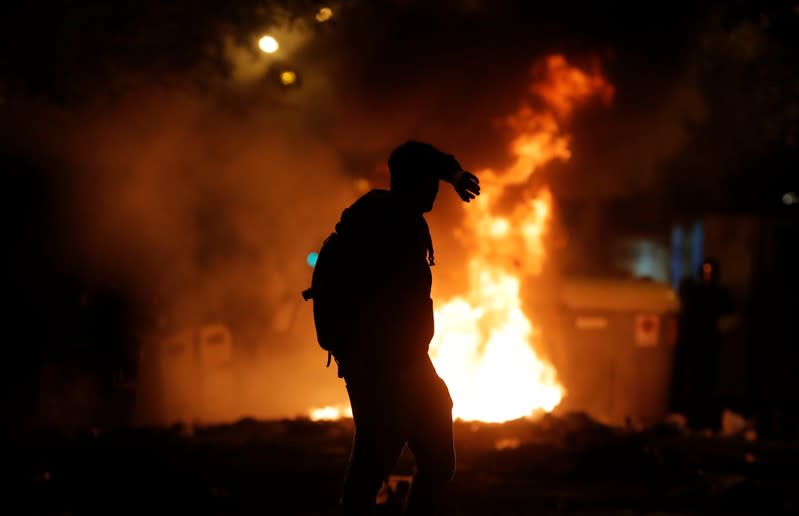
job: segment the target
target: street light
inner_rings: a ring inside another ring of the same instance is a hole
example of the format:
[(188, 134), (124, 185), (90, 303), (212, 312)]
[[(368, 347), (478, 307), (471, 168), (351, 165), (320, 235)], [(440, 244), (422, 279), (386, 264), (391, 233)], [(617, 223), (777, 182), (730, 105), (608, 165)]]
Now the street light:
[(265, 53), (271, 54), (277, 51), (279, 47), (277, 40), (273, 37), (269, 35), (264, 35), (259, 39), (258, 44), (259, 48)]
[(280, 73), (280, 79), (281, 83), (285, 86), (289, 86), (294, 84), (297, 79), (297, 75), (295, 71), (290, 70), (286, 70)]
[(316, 20), (321, 23), (330, 20), (333, 16), (333, 10), (328, 7), (323, 7), (316, 13)]

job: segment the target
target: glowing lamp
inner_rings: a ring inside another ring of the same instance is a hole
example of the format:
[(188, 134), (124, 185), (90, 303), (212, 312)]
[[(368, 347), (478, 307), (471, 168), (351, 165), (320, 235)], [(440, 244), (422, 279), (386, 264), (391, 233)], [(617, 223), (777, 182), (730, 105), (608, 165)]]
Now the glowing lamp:
[(312, 252), (307, 255), (306, 261), (308, 265), (312, 268), (314, 268), (317, 262), (319, 256), (317, 252)]
[(280, 73), (280, 79), (281, 83), (285, 86), (289, 86), (295, 83), (297, 79), (297, 75), (295, 71), (287, 70)]
[(333, 10), (328, 7), (323, 7), (316, 13), (316, 20), (321, 23), (330, 20), (333, 16)]
[(258, 44), (259, 48), (265, 53), (271, 54), (277, 51), (279, 47), (277, 40), (273, 37), (269, 35), (264, 35), (259, 39)]

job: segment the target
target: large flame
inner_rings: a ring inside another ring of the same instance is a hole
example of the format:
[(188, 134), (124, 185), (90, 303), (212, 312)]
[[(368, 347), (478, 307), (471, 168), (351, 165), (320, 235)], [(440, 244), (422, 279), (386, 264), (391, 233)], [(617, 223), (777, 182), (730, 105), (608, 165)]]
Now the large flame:
[[(607, 102), (612, 98), (613, 89), (599, 73), (587, 73), (568, 64), (563, 56), (549, 56), (535, 71), (539, 75), (530, 90), (542, 107), (534, 108), (526, 103), (506, 121), (517, 133), (510, 146), (515, 159), (507, 169), (500, 171), (484, 170), (479, 173), (483, 193), (480, 198), (466, 207), (465, 222), (460, 234), (470, 250), (468, 292), (444, 303), (436, 313), (437, 332), (431, 344), (430, 354), (440, 374), (448, 384), (454, 401), (454, 416), (461, 419), (500, 422), (531, 415), (540, 410), (551, 411), (560, 403), (564, 392), (552, 365), (542, 359), (535, 350), (539, 333), (522, 309), (520, 290), (524, 278), (541, 274), (546, 254), (545, 239), (551, 214), (551, 194), (546, 187), (530, 193), (523, 189), (537, 169), (554, 160), (570, 159), (569, 138), (560, 127), (578, 105), (597, 95)], [(522, 188), (523, 194), (509, 212), (506, 197), (510, 197), (509, 187)]]
[[(482, 196), (466, 206), (464, 225), (457, 231), (469, 250), (467, 292), (443, 303), (435, 313), (436, 333), (430, 347), (430, 355), (439, 373), (446, 382), (454, 401), (453, 415), (459, 419), (501, 422), (553, 410), (561, 401), (564, 391), (551, 364), (542, 359), (536, 351), (536, 343), (541, 336), (522, 308), (521, 289), (524, 280), (541, 274), (546, 254), (545, 241), (552, 210), (551, 193), (546, 187), (531, 191), (527, 186), (532, 175), (549, 161), (570, 159), (569, 137), (561, 127), (578, 106), (595, 97), (608, 103), (615, 91), (597, 70), (588, 72), (570, 65), (562, 55), (552, 55), (534, 68), (534, 82), (529, 91), (536, 101), (535, 107), (526, 103), (505, 121), (516, 133), (509, 146), (515, 160), (504, 170), (487, 169), (478, 172), (481, 182)], [(345, 407), (328, 408), (313, 413), (314, 419), (341, 416)]]

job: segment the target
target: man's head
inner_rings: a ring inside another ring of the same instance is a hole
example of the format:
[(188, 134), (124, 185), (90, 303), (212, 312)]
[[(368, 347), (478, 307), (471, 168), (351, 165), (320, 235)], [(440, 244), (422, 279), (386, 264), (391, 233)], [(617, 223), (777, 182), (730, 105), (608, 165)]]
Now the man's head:
[(438, 192), (438, 182), (460, 170), (460, 166), (453, 156), (442, 152), (429, 144), (415, 141), (408, 141), (395, 149), (391, 154), (388, 161), (388, 166), (391, 178), (391, 190), (398, 198), (414, 211), (427, 212), (431, 210)]
[(719, 264), (717, 260), (713, 259), (705, 259), (700, 266), (699, 274), (701, 283), (705, 285), (717, 285), (719, 282)]

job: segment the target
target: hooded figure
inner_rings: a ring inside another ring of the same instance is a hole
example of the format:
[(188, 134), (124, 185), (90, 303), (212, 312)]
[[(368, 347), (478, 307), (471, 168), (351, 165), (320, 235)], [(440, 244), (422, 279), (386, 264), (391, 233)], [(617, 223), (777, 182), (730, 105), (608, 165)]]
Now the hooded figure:
[(719, 325), (721, 317), (732, 313), (732, 304), (729, 293), (720, 283), (719, 263), (713, 259), (706, 259), (700, 266), (698, 272), (699, 281), (685, 280), (680, 285), (681, 308), (677, 346), (675, 351), (674, 380), (673, 388), (675, 409), (684, 412), (690, 425), (696, 428), (706, 428), (717, 429), (720, 425), (720, 410), (718, 406), (716, 390), (722, 337)]

